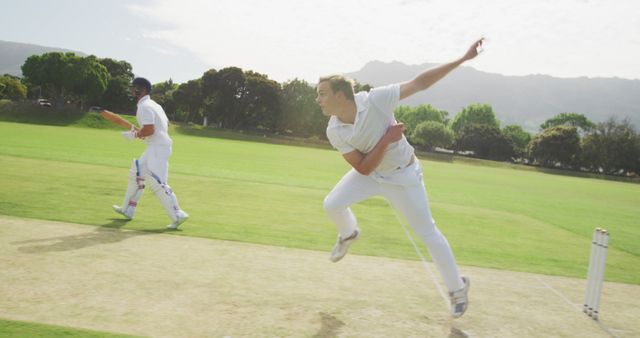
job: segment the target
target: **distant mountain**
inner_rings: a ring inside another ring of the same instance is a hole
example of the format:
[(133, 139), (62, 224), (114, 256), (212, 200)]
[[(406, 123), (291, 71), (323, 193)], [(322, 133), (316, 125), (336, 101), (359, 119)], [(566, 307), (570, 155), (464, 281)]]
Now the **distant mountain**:
[[(470, 67), (462, 66), (427, 90), (401, 101), (401, 104), (412, 106), (420, 104), (430, 104), (437, 108), (448, 111), (451, 118), (471, 103), (490, 103), (502, 125), (516, 124), (532, 132), (539, 130), (539, 125), (547, 119), (560, 113), (567, 112), (581, 113), (594, 122), (601, 122), (613, 116), (619, 119), (629, 117), (635, 126), (636, 130), (640, 130), (640, 80), (631, 80), (616, 78), (556, 78), (545, 75), (507, 76), (479, 71)], [(365, 65), (361, 70), (344, 75), (361, 83), (376, 86), (409, 80), (422, 71), (431, 68), (437, 64), (408, 65), (398, 62), (387, 63), (374, 61)]]
[(22, 77), (21, 67), (29, 56), (34, 55), (39, 55), (50, 52), (73, 52), (77, 55), (82, 56), (88, 56), (85, 54), (80, 52), (54, 47), (48, 47), (30, 44), (4, 41), (0, 40), (0, 75), (8, 74)]

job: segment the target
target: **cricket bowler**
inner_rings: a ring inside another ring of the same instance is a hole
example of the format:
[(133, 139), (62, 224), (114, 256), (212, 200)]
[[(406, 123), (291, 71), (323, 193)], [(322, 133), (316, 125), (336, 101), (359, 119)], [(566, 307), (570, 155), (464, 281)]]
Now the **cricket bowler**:
[(469, 278), (460, 275), (453, 253), (447, 240), (437, 227), (431, 213), (423, 179), (423, 172), (419, 161), (415, 156), (413, 148), (404, 136), (404, 125), (395, 120), (394, 111), (399, 101), (428, 88), (466, 61), (476, 57), (483, 42), (482, 38), (473, 44), (462, 57), (452, 62), (424, 71), (409, 81), (375, 88), (368, 92), (354, 93), (352, 82), (339, 75), (321, 77), (317, 86), (317, 102), (326, 116), (330, 116), (326, 132), (331, 144), (352, 167), (324, 199), (324, 208), (329, 217), (337, 225), (338, 237), (330, 256), (330, 261), (337, 262), (345, 256), (349, 247), (362, 235), (356, 219), (349, 206), (376, 195), (384, 197), (397, 212), (406, 218), (416, 234), (425, 244), (449, 292), (452, 317), (457, 318), (463, 315), (468, 305)]

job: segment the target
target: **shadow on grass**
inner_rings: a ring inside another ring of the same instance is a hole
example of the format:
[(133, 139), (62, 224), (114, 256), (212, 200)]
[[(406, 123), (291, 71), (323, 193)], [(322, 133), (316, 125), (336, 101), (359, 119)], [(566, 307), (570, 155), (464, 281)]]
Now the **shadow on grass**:
[(320, 312), (321, 325), (320, 330), (312, 337), (316, 338), (320, 338), (337, 337), (340, 329), (345, 323), (338, 319), (334, 316), (323, 312)]
[(80, 234), (28, 240), (13, 242), (14, 245), (20, 245), (18, 251), (25, 253), (37, 253), (54, 252), (75, 250), (97, 245), (109, 244), (120, 242), (133, 237), (156, 234), (172, 231), (167, 229), (149, 230), (140, 231), (134, 230), (121, 230), (120, 228), (127, 224), (128, 220), (118, 219), (111, 219), (109, 222), (98, 226), (92, 231)]
[(465, 338), (470, 337), (464, 331), (452, 325), (449, 333), (448, 338)]

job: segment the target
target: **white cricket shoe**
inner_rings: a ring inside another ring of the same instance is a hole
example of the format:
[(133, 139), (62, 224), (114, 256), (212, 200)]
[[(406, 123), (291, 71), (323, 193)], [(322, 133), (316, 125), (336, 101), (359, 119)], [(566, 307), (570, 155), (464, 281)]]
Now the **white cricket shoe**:
[(331, 262), (337, 262), (343, 258), (346, 254), (351, 244), (353, 244), (359, 238), (360, 234), (360, 230), (356, 229), (351, 235), (346, 238), (342, 239), (339, 234), (337, 241), (332, 250), (330, 258)]
[(125, 217), (130, 220), (132, 219), (132, 215), (127, 214), (123, 209), (123, 208), (117, 205), (112, 205), (113, 210), (117, 213)]
[(449, 292), (451, 303), (451, 313), (453, 318), (459, 318), (464, 314), (467, 309), (468, 305), (468, 292), (470, 285), (470, 278), (462, 276), (462, 279), (464, 283), (464, 287), (461, 289), (453, 292)]
[(177, 218), (178, 219), (165, 227), (168, 229), (173, 229), (173, 230), (177, 229), (179, 225), (185, 222), (189, 217), (189, 215), (185, 212), (181, 210), (176, 213)]

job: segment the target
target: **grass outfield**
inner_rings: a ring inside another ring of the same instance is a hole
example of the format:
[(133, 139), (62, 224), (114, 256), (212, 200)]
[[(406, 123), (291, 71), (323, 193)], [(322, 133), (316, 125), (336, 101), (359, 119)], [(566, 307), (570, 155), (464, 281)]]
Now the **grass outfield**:
[[(606, 272), (607, 280), (640, 285), (640, 230), (638, 216), (640, 201), (640, 185), (602, 180), (545, 174), (533, 171), (459, 163), (447, 163), (427, 160), (422, 162), (433, 212), (440, 228), (447, 237), (460, 264), (585, 278), (588, 261), (591, 233), (595, 227), (605, 227), (612, 233)], [(191, 218), (177, 234), (318, 250), (329, 251), (335, 239), (335, 229), (322, 210), (322, 199), (349, 167), (341, 156), (332, 150), (192, 136), (174, 133), (174, 152), (170, 168), (170, 182)], [(145, 193), (135, 221), (120, 221), (109, 207), (121, 201), (131, 160), (145, 149), (141, 142), (129, 143), (112, 130), (32, 125), (0, 122), (0, 213), (8, 215), (161, 232), (168, 219), (151, 193)], [(353, 207), (363, 230), (363, 238), (352, 249), (352, 253), (410, 259), (417, 258), (390, 208), (382, 198), (374, 198)]]
[(36, 338), (54, 337), (75, 338), (132, 338), (137, 336), (135, 336), (101, 332), (96, 331), (57, 326), (19, 321), (4, 320), (0, 318), (0, 332), (4, 338), (21, 338), (25, 337)]

